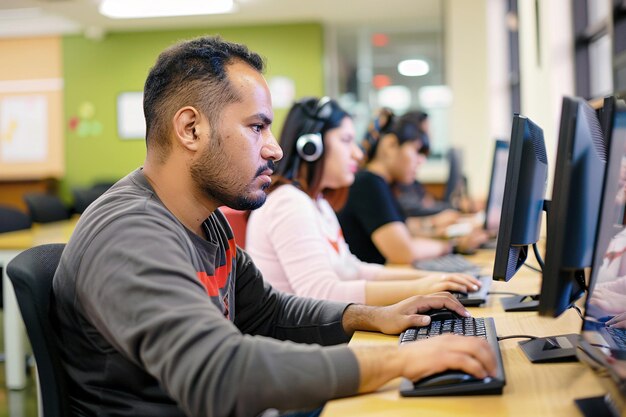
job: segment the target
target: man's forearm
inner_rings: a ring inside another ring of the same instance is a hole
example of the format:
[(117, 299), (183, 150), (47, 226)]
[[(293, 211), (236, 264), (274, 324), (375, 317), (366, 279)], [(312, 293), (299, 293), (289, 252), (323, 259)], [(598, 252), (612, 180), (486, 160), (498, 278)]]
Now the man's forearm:
[(347, 335), (352, 335), (356, 330), (369, 331), (378, 331), (380, 327), (377, 327), (375, 322), (376, 318), (376, 314), (375, 311), (380, 307), (375, 307), (358, 304), (351, 304), (345, 309), (342, 321), (343, 328)]
[(397, 346), (358, 346), (356, 347), (350, 347), (354, 354), (359, 365), (360, 380), (359, 385), (359, 393), (364, 393), (374, 391), (387, 382), (402, 375), (402, 362), (401, 355), (403, 354)]

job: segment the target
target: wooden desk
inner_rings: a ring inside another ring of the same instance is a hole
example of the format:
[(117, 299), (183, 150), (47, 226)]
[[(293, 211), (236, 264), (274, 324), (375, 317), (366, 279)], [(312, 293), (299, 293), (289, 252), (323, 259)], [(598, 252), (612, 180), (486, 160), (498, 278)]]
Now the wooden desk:
[(53, 243), (67, 243), (78, 221), (78, 217), (66, 221), (44, 224), (36, 224), (30, 229), (5, 233), (0, 233), (0, 265), (3, 271), (2, 276), (4, 308), (4, 331), (6, 383), (8, 389), (23, 389), (26, 385), (25, 371), (26, 367), (25, 361), (24, 334), (23, 323), (16, 300), (14, 291), (6, 272), (6, 265), (22, 251), (38, 245)]
[[(580, 363), (542, 364), (531, 364), (518, 346), (518, 342), (525, 339), (512, 339), (499, 342), (505, 370), (506, 384), (502, 395), (481, 396), (413, 398), (404, 398), (399, 395), (398, 388), (400, 379), (393, 380), (376, 392), (366, 395), (331, 401), (324, 408), (323, 417), (344, 416), (468, 416), (472, 415), (489, 417), (494, 416), (580, 416), (573, 399), (600, 395), (605, 393), (596, 375), (586, 366)], [(475, 317), (493, 317), (498, 335), (528, 334), (538, 336), (544, 336), (579, 332), (582, 321), (576, 312), (570, 309), (557, 319), (539, 317), (536, 312), (504, 313), (499, 302), (500, 295), (491, 295), (487, 306), (469, 309)], [(540, 275), (527, 268), (523, 267), (509, 283), (493, 282), (492, 290), (522, 293), (537, 293), (540, 287)], [(355, 345), (380, 344), (398, 344), (398, 337), (366, 332), (357, 332), (350, 343)], [(494, 253), (485, 251), (473, 257), (479, 263), (485, 264), (488, 271)]]

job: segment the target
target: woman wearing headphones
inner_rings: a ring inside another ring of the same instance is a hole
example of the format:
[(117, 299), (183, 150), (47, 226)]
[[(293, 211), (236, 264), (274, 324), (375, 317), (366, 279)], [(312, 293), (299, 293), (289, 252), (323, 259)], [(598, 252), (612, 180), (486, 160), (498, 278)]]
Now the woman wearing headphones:
[(425, 160), (429, 150), (428, 138), (423, 132), (413, 114), (409, 113), (396, 119), (391, 111), (384, 108), (370, 127), (363, 145), (367, 153), (367, 165), (356, 176), (350, 189), (348, 201), (338, 213), (338, 217), (352, 251), (360, 260), (381, 264), (385, 262), (403, 264), (408, 264), (418, 260), (431, 258), (445, 255), (455, 250), (467, 252), (474, 250), (489, 237), (482, 231), (476, 231), (457, 240), (456, 245), (451, 242), (417, 237), (419, 227), (412, 227), (411, 222), (403, 215), (394, 193), (394, 186), (398, 184), (407, 184), (414, 181), (416, 171)]
[(259, 209), (252, 212), (247, 227), (246, 249), (267, 280), (277, 289), (300, 296), (377, 305), (389, 305), (413, 295), (446, 291), (472, 292), (478, 289), (479, 281), (469, 275), (459, 274), (429, 274), (409, 268), (389, 268), (360, 261), (350, 253), (333, 209), (341, 206), (347, 195), (347, 189), (353, 181), (362, 153), (355, 143), (355, 130), (351, 117), (333, 100), (323, 96), (320, 100), (312, 98), (295, 103), (287, 116), (280, 139), (284, 154), (275, 173), (266, 203)]

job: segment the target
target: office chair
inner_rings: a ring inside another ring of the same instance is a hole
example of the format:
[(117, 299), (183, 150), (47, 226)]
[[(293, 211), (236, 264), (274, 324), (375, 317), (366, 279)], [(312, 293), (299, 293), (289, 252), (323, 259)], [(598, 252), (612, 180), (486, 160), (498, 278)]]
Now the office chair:
[(52, 281), (65, 244), (49, 244), (31, 248), (19, 254), (7, 266), (7, 273), (14, 287), (17, 300), (34, 354), (37, 367), (39, 396), (40, 400), (39, 407), (45, 417), (61, 417), (69, 415), (69, 403), (67, 393), (65, 372), (61, 362), (54, 333), (56, 326), (54, 315), (49, 314), (52, 300)]
[[(10, 206), (0, 205), (0, 233), (8, 232), (26, 229), (30, 228), (32, 224), (30, 217), (25, 213)], [(3, 292), (2, 285), (0, 285), (0, 308), (3, 308)], [(4, 355), (0, 353), (0, 362), (4, 361)], [(2, 267), (0, 267), (0, 277), (2, 274)]]
[(17, 209), (8, 206), (0, 205), (0, 233), (26, 229), (30, 228), (32, 224), (30, 217), (25, 213)]
[(103, 194), (103, 190), (96, 188), (83, 189), (81, 188), (74, 188), (72, 192), (74, 199), (73, 212), (76, 213), (81, 214), (85, 211), (87, 207)]
[(23, 198), (28, 208), (32, 222), (43, 223), (65, 220), (70, 217), (70, 212), (58, 196), (52, 194), (40, 193), (30, 193), (24, 195)]
[(116, 181), (104, 180), (102, 181), (98, 181), (94, 183), (91, 187), (92, 190), (96, 190), (100, 192), (102, 194), (115, 184)]

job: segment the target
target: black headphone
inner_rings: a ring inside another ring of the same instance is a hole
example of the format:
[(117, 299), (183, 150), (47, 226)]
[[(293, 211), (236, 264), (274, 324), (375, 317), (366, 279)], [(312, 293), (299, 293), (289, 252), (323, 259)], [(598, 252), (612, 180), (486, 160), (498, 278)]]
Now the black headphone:
[(332, 108), (329, 104), (331, 99), (325, 95), (318, 100), (312, 112), (310, 112), (302, 102), (301, 104), (308, 118), (303, 125), (301, 132), (296, 142), (296, 151), (300, 158), (308, 162), (313, 162), (319, 159), (323, 153), (323, 142), (321, 132), (323, 126), (332, 113)]

